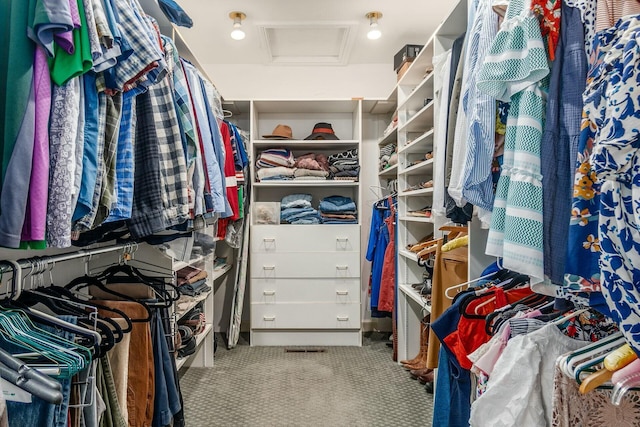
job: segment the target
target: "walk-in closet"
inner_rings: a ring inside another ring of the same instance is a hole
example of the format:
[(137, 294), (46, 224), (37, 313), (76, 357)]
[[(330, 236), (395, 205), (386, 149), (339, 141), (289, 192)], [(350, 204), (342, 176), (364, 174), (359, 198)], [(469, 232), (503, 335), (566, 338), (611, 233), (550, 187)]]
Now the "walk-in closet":
[(300, 2), (295, 0), (1, 0), (0, 13), (0, 427), (428, 427), (640, 427), (640, 210), (640, 22), (640, 0), (429, 0)]

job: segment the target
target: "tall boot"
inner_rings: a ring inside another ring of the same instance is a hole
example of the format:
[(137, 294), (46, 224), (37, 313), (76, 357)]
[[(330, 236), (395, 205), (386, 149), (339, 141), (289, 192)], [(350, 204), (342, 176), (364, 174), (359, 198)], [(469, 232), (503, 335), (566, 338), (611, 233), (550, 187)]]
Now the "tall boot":
[(403, 367), (408, 370), (416, 370), (426, 368), (426, 365), (428, 353), (428, 341), (429, 327), (423, 325), (422, 332), (422, 336), (421, 336), (423, 344), (420, 349), (420, 352), (418, 356), (418, 360), (414, 363), (410, 364), (404, 364)]
[[(408, 365), (414, 364), (418, 362), (422, 359), (422, 354), (421, 354), (423, 346), (426, 344), (425, 339), (424, 329), (426, 328), (425, 323), (429, 321), (429, 315), (422, 319), (421, 324), (419, 347), (419, 351), (417, 355), (413, 359), (405, 360), (399, 362), (404, 365), (410, 364)], [(428, 340), (428, 334), (426, 337)]]

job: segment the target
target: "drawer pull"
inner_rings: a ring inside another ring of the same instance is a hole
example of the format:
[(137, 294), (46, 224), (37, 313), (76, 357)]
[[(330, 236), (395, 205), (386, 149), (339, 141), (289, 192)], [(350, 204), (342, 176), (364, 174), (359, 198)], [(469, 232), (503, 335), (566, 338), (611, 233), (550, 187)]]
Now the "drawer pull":
[(349, 238), (347, 237), (336, 237), (336, 241), (341, 242), (348, 242)]
[(345, 291), (347, 290), (343, 291), (336, 291), (336, 294), (339, 295), (348, 295), (349, 293), (349, 291)]
[(276, 291), (274, 290), (265, 290), (264, 292), (263, 290), (263, 295), (268, 296), (272, 296), (276, 294)]
[(336, 268), (338, 270), (348, 270), (348, 266), (346, 265), (337, 265)]
[(275, 265), (267, 266), (268, 265), (263, 265), (263, 269), (266, 270), (275, 270)]
[(347, 316), (337, 316), (337, 320), (340, 321), (349, 321), (349, 317)]
[(276, 239), (274, 238), (263, 238), (263, 241), (266, 243), (271, 243), (275, 242)]
[(263, 320), (266, 321), (275, 321), (276, 317), (277, 316), (263, 316)]

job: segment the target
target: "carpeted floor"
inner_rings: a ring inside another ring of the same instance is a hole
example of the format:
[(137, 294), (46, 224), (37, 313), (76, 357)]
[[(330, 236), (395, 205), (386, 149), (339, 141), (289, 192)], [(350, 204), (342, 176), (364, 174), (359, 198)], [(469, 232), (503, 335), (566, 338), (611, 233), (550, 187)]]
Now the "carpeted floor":
[(433, 398), (418, 381), (411, 379), (408, 373), (391, 359), (391, 350), (386, 344), (387, 338), (374, 334), (365, 338), (363, 347), (325, 347), (326, 352), (312, 353), (286, 352), (284, 347), (250, 347), (243, 339), (234, 350), (227, 350), (222, 343), (215, 354), (215, 368), (191, 368), (182, 374), (181, 384), (184, 400), (187, 427), (242, 426), (260, 427), (277, 426), (377, 427), (406, 426), (417, 427), (431, 425)]

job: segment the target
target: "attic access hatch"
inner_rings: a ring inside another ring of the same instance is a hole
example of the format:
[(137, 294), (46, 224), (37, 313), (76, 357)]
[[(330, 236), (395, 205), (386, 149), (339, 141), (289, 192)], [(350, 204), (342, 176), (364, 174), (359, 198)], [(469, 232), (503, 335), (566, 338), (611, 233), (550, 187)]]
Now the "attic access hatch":
[(262, 40), (267, 64), (280, 65), (347, 65), (355, 37), (356, 23), (333, 22), (321, 23), (313, 23), (279, 24), (266, 24), (258, 25)]

